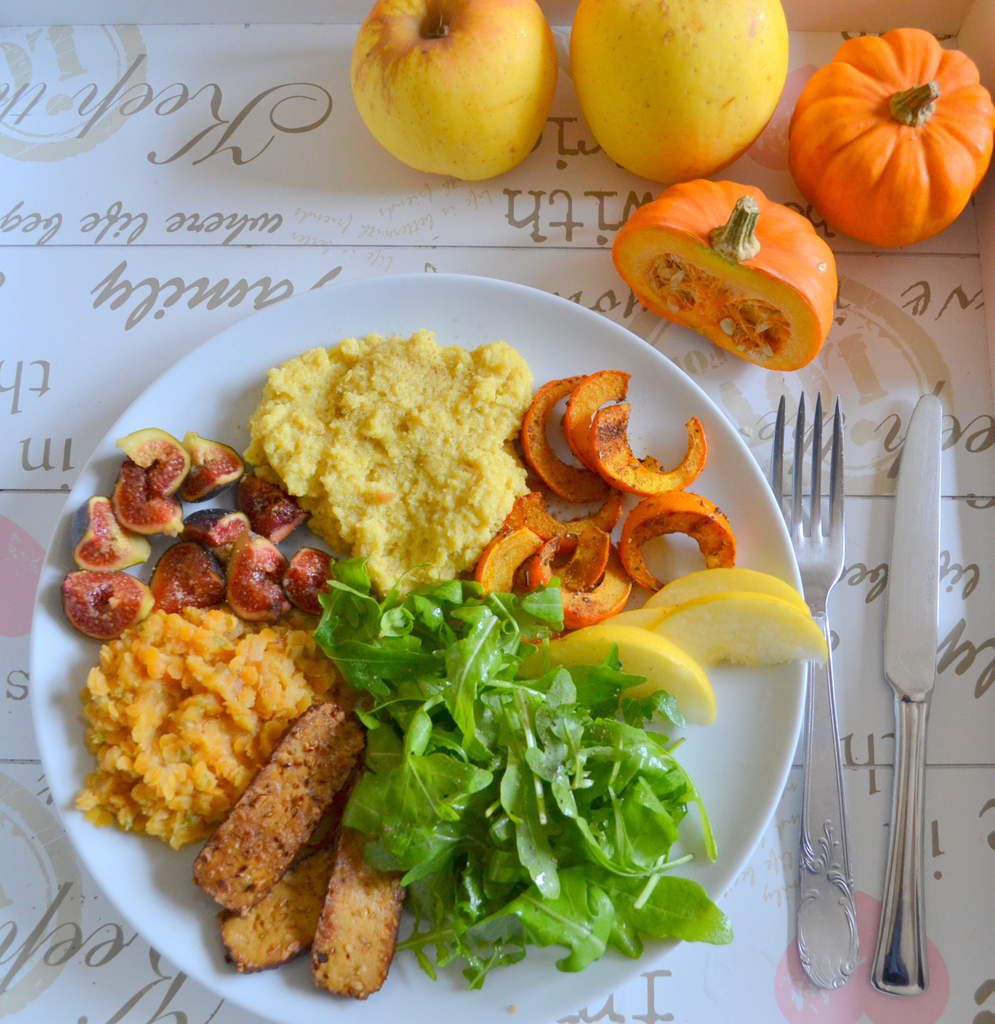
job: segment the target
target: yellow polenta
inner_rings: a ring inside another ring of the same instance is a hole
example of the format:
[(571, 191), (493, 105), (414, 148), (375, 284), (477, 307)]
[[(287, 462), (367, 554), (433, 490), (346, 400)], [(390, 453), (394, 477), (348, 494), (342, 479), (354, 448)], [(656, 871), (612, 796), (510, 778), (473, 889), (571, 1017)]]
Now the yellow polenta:
[(432, 331), (420, 330), (408, 338), (373, 335), (343, 341), (335, 347), (310, 349), (269, 372), (261, 400), (250, 422), (251, 442), (245, 456), (261, 475), (284, 486), (313, 515), (309, 526), (336, 551), (366, 557), (374, 585), (383, 592), (405, 574), (405, 588), (419, 582), (454, 577), (472, 566), (509, 511), (516, 497), (527, 491), (525, 470), (514, 453), (513, 442), (531, 397), (532, 375), (521, 355), (502, 341), (472, 349), (439, 346)]

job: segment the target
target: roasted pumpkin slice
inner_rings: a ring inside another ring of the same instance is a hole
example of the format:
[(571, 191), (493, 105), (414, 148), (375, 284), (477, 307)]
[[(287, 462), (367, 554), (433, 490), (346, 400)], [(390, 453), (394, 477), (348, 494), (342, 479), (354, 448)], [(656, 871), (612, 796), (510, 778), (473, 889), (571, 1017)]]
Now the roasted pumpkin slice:
[(729, 520), (712, 502), (702, 496), (687, 491), (675, 491), (645, 498), (628, 515), (623, 526), (619, 548), (621, 562), (634, 581), (649, 589), (658, 590), (664, 585), (648, 569), (640, 547), (651, 538), (671, 533), (683, 533), (695, 539), (704, 557), (707, 568), (727, 568), (735, 565), (735, 536)]
[(533, 491), (517, 499), (504, 524), (505, 531), (521, 526), (526, 526), (545, 540), (560, 536), (578, 535), (588, 528), (596, 528), (610, 533), (621, 517), (623, 494), (617, 491), (612, 491), (600, 509), (590, 515), (567, 520), (560, 520), (550, 514), (547, 509), (545, 496), (539, 491)]
[(539, 550), (522, 564), (518, 571), (516, 580), (525, 591), (532, 591), (548, 584), (554, 575), (558, 577), (563, 590), (588, 591), (597, 586), (604, 577), (611, 548), (610, 535), (606, 532), (596, 528), (587, 528), (579, 536), (571, 535), (556, 536), (545, 542)]
[(626, 572), (615, 549), (610, 548), (604, 575), (600, 583), (593, 589), (586, 591), (562, 589), (564, 612), (564, 626), (568, 629), (578, 629), (601, 621), (621, 611), (625, 606), (631, 593), (632, 581)]
[(699, 332), (717, 345), (746, 360), (772, 370), (794, 370), (816, 357), (831, 328), (837, 288), (834, 254), (805, 217), (786, 206), (771, 201), (756, 187), (725, 181), (694, 180), (669, 187), (655, 200), (638, 208), (618, 232), (612, 250), (615, 267), (645, 308)]
[(631, 374), (622, 371), (603, 370), (583, 378), (570, 394), (562, 422), (567, 442), (576, 457), (588, 468), (597, 471), (596, 460), (588, 442), (591, 422), (598, 409), (611, 402), (621, 401), (626, 397)]
[(580, 376), (547, 382), (537, 392), (523, 418), (521, 432), (522, 453), (527, 464), (546, 486), (564, 500), (574, 503), (582, 503), (604, 500), (609, 494), (608, 486), (597, 474), (588, 469), (570, 465), (557, 456), (547, 436), (547, 426), (552, 410), (561, 399), (568, 395), (581, 380)]
[(474, 577), (488, 592), (511, 593), (514, 588), (515, 574), (520, 565), (540, 548), (543, 543), (542, 538), (527, 527), (522, 526), (513, 529), (509, 532), (502, 532), (490, 542), (481, 555), (476, 567)]
[(702, 423), (694, 416), (685, 425), (688, 436), (688, 450), (682, 462), (672, 470), (666, 470), (652, 455), (638, 460), (632, 452), (628, 438), (630, 407), (627, 402), (602, 409), (596, 413), (591, 428), (591, 446), (599, 473), (615, 487), (635, 494), (646, 495), (658, 494), (687, 487), (699, 476), (707, 460), (707, 442)]

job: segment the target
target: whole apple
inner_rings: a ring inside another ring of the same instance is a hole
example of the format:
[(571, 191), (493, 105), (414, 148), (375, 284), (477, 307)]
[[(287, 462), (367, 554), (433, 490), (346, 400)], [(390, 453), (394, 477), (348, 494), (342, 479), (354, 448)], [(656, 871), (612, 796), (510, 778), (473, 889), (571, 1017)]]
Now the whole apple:
[(361, 27), (352, 53), (351, 86), (360, 116), (376, 140), (397, 159), (417, 169), (476, 181), (500, 174), (518, 165), (536, 144), (552, 102), (557, 72), (555, 43), (542, 11), (535, 0), (378, 0)]
[(778, 0), (579, 0), (570, 40), (572, 74), (585, 118), (599, 144), (614, 161), (636, 174), (667, 184), (708, 176), (737, 157), (754, 141), (772, 115), (784, 85), (788, 63), (787, 23)]

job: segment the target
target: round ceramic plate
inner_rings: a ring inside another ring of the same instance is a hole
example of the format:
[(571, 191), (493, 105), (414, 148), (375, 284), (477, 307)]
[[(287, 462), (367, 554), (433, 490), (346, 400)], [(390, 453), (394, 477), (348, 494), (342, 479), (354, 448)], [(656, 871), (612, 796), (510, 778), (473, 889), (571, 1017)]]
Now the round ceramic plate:
[[(508, 1023), (508, 1004), (517, 1006), (516, 1021), (547, 1022), (596, 1001), (635, 972), (651, 969), (671, 947), (650, 943), (641, 962), (610, 953), (579, 975), (562, 973), (554, 965), (562, 950), (533, 950), (520, 964), (493, 972), (482, 991), (469, 991), (455, 968), (432, 982), (409, 954), (398, 954), (383, 990), (365, 1002), (330, 997), (313, 986), (306, 956), (277, 970), (242, 976), (224, 962), (213, 904), (190, 880), (195, 847), (175, 852), (159, 841), (89, 824), (74, 808), (74, 798), (93, 762), (84, 745), (79, 696), (98, 646), (75, 632), (62, 616), (58, 585), (72, 567), (70, 533), (73, 512), (92, 494), (109, 494), (122, 455), (113, 440), (135, 429), (154, 425), (181, 437), (190, 429), (242, 449), (267, 369), (306, 349), (373, 332), (409, 334), (422, 326), (436, 331), (440, 343), (471, 347), (502, 338), (526, 358), (537, 382), (614, 367), (631, 373), (632, 447), (675, 465), (687, 444), (682, 423), (694, 414), (702, 420), (709, 440), (708, 466), (694, 487), (727, 512), (736, 529), (739, 564), (772, 573), (798, 585), (797, 571), (787, 535), (764, 477), (735, 430), (703, 392), (658, 352), (605, 317), (545, 292), (491, 279), (431, 274), (372, 279), (325, 288), (247, 318), (205, 343), (162, 375), (120, 417), (79, 476), (49, 552), (40, 583), (31, 643), (32, 706), (38, 742), (52, 796), (79, 856), (109, 898), (144, 937), (186, 973), (243, 1008), (287, 1024), (333, 1017), (418, 1024), (445, 1019)], [(700, 855), (683, 870), (719, 899), (745, 863), (774, 810), (790, 766), (802, 717), (803, 679), (800, 666), (765, 671), (715, 670), (712, 675), (718, 701), (718, 720), (709, 727), (688, 727), (680, 757), (695, 779), (712, 817), (720, 851), (717, 863), (706, 863), (694, 814), (689, 815), (684, 846)], [(733, 921), (741, 942), (751, 928), (750, 920)], [(678, 544), (688, 568), (696, 561)]]

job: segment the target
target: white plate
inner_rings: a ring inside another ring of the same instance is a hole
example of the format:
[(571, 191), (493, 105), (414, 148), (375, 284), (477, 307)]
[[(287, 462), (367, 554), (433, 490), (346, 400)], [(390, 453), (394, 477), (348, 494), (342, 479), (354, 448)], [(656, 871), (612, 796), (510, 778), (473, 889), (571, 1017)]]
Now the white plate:
[[(135, 429), (155, 425), (181, 437), (188, 429), (244, 448), (247, 421), (258, 399), (266, 370), (307, 348), (370, 332), (407, 334), (420, 327), (435, 329), (441, 342), (473, 347), (499, 338), (509, 341), (526, 357), (537, 381), (614, 367), (632, 372), (633, 448), (677, 462), (686, 444), (682, 423), (693, 414), (702, 419), (710, 445), (709, 465), (695, 487), (728, 513), (736, 530), (739, 564), (775, 574), (797, 585), (797, 570), (785, 530), (763, 475), (734, 429), (702, 391), (667, 360), (624, 328), (567, 300), (515, 284), (468, 276), (427, 274), (368, 280), (326, 288), (244, 319), (201, 346), (160, 377), (122, 414), (78, 478), (42, 573), (31, 641), (32, 706), (38, 742), (52, 796), (78, 854), (102, 889), (144, 937), (185, 972), (239, 1006), (288, 1024), (329, 1017), (421, 1024), (445, 1019), (508, 1023), (508, 1004), (518, 1007), (517, 1022), (547, 1022), (585, 1005), (597, 1005), (607, 990), (658, 962), (670, 945), (650, 944), (641, 962), (610, 954), (581, 974), (562, 974), (552, 965), (563, 950), (531, 951), (523, 963), (493, 972), (482, 992), (469, 992), (455, 969), (431, 982), (410, 955), (398, 955), (384, 989), (366, 1002), (330, 998), (312, 986), (306, 957), (278, 970), (242, 976), (224, 962), (212, 903), (190, 880), (195, 847), (175, 852), (159, 841), (92, 826), (73, 807), (74, 797), (93, 761), (84, 746), (78, 696), (98, 649), (68, 626), (60, 608), (59, 583), (71, 566), (70, 531), (72, 512), (94, 493), (109, 494), (121, 456), (112, 441)], [(718, 863), (697, 862), (683, 869), (719, 898), (740, 870), (773, 813), (791, 763), (802, 716), (803, 677), (799, 666), (764, 672), (714, 671), (719, 711), (715, 725), (688, 729), (681, 756), (704, 796), (716, 830), (720, 853)], [(733, 921), (739, 941), (748, 941), (751, 920)], [(691, 848), (701, 849), (692, 812), (687, 824)]]

